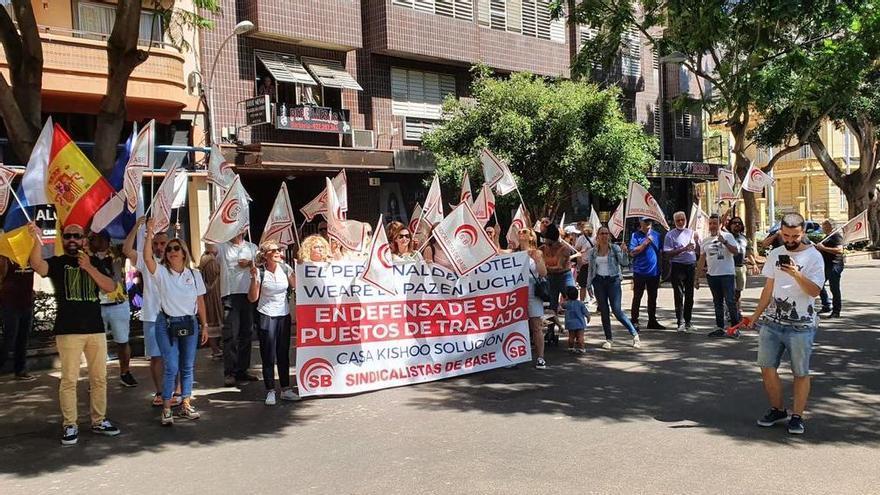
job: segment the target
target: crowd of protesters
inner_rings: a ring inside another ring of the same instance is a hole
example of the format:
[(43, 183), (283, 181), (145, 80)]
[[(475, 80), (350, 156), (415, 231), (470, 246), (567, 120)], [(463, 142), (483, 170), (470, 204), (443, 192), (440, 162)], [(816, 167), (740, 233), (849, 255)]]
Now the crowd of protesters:
[[(127, 388), (139, 385), (130, 369), (130, 309), (125, 276), (125, 259), (138, 271), (143, 287), (140, 316), (143, 326), (145, 356), (150, 359), (150, 379), (155, 390), (150, 403), (160, 409), (159, 424), (171, 427), (176, 419), (195, 420), (201, 416), (192, 401), (197, 347), (209, 345), (212, 359), (222, 360), (225, 387), (263, 379), (266, 406), (299, 399), (291, 380), (291, 343), (295, 326), (295, 273), (282, 245), (271, 241), (256, 245), (240, 235), (220, 245), (208, 245), (197, 264), (184, 241), (154, 230), (151, 222), (141, 219), (118, 250), (105, 235), (88, 235), (80, 226), (68, 226), (62, 233), (64, 253), (44, 260), (37, 241), (28, 267), (17, 267), (4, 258), (0, 262), (0, 305), (5, 330), (0, 365), (11, 351), (16, 379), (34, 380), (26, 369), (24, 355), (32, 318), (33, 292), (14, 289), (33, 285), (34, 272), (51, 280), (58, 310), (54, 329), (61, 365), (60, 403), (63, 417), (62, 445), (73, 445), (78, 439), (76, 388), (81, 355), (85, 355), (89, 370), (91, 431), (112, 437), (120, 430), (107, 419), (106, 386), (107, 332), (112, 338), (119, 361), (120, 383)], [(547, 369), (544, 347), (547, 320), (563, 316), (571, 353), (583, 353), (592, 311), (598, 312), (604, 337), (602, 349), (613, 349), (612, 315), (632, 339), (632, 348), (642, 347), (641, 331), (667, 329), (658, 318), (657, 294), (663, 279), (672, 287), (677, 332), (698, 332), (693, 320), (694, 293), (704, 275), (712, 296), (715, 323), (708, 337), (722, 337), (742, 320), (740, 296), (750, 273), (757, 273), (757, 256), (749, 248), (740, 217), (709, 216), (707, 237), (689, 229), (684, 211), (673, 214), (674, 228), (662, 236), (649, 218), (642, 218), (627, 242), (615, 242), (607, 225), (594, 229), (587, 221), (568, 228), (543, 217), (534, 228), (522, 228), (509, 243), (509, 251), (527, 253), (529, 274), (528, 321), (537, 369)], [(809, 388), (809, 357), (819, 313), (840, 316), (843, 248), (839, 234), (813, 246), (806, 241), (803, 218), (793, 213), (783, 219), (780, 231), (764, 242), (773, 247), (764, 261), (765, 290), (750, 322), (760, 329), (759, 363), (772, 409), (758, 423), (764, 427), (786, 421), (792, 433), (803, 432), (803, 413)], [(393, 221), (385, 227), (394, 263), (425, 262), (450, 267), (444, 251), (430, 237), (423, 245), (406, 224)], [(295, 257), (299, 262), (323, 262), (346, 259), (363, 259), (364, 254), (347, 252), (327, 236), (326, 224), (320, 222), (317, 234), (304, 238)], [(784, 349), (791, 352), (796, 390), (791, 416), (785, 408), (777, 368)], [(257, 332), (262, 366), (261, 376), (250, 373), (252, 333)], [(627, 270), (631, 273), (633, 294), (629, 314), (623, 310), (622, 287)], [(499, 250), (499, 227), (493, 224), (486, 227), (486, 233)], [(641, 319), (641, 303), (647, 292), (647, 319)], [(144, 241), (136, 248), (137, 233), (143, 225)], [(816, 310), (813, 299), (821, 294), (821, 309)], [(39, 230), (31, 224), (31, 233), (39, 241)], [(832, 235), (833, 226), (826, 221), (825, 232)], [(823, 287), (828, 280), (831, 298)]]

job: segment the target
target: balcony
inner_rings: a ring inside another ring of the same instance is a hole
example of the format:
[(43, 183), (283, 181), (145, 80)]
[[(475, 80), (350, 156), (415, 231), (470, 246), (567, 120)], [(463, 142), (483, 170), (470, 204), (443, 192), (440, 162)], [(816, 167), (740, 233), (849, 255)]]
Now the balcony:
[(341, 51), (349, 51), (362, 47), (361, 10), (361, 0), (243, 0), (244, 17), (252, 21), (256, 28), (247, 36), (319, 48)]
[[(106, 35), (53, 27), (40, 26), (44, 61), (43, 80), (44, 110), (48, 112), (68, 112), (95, 113), (97, 102), (105, 95), (108, 72), (107, 64)], [(184, 57), (175, 49), (154, 43), (149, 58), (134, 71), (129, 82), (127, 94), (129, 113), (136, 117), (140, 110), (145, 112), (147, 117), (168, 118), (177, 118), (181, 109), (187, 105), (191, 98), (187, 93), (183, 75)], [(0, 48), (0, 70), (8, 76), (8, 66), (4, 52)]]

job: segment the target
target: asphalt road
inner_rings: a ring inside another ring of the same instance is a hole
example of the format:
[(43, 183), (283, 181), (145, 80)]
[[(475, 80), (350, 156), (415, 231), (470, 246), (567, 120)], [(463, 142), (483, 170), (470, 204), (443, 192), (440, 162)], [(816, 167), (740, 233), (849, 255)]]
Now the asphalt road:
[[(599, 349), (601, 334), (594, 323), (588, 333), (588, 354), (576, 358), (554, 348), (548, 352), (549, 369), (540, 371), (524, 366), (455, 379), (341, 398), (312, 400), (266, 408), (259, 381), (238, 389), (222, 388), (222, 367), (201, 353), (197, 374), (197, 405), (205, 413), (200, 421), (160, 428), (157, 409), (150, 408), (146, 362), (135, 361), (135, 373), (143, 386), (124, 390), (114, 381), (109, 388), (110, 416), (124, 431), (114, 439), (81, 432), (79, 446), (61, 449), (56, 372), (42, 373), (36, 382), (23, 384), (0, 378), (0, 491), (3, 495), (58, 493), (84, 494), (159, 493), (423, 494), (654, 493), (847, 493), (880, 493), (880, 343), (880, 317), (875, 310), (880, 299), (880, 266), (876, 261), (848, 266), (844, 274), (844, 318), (822, 323), (814, 354), (813, 397), (807, 411), (807, 434), (793, 438), (782, 427), (761, 430), (754, 422), (767, 408), (754, 362), (757, 343), (753, 332), (738, 340), (710, 340), (702, 334), (644, 331), (642, 350), (631, 349), (620, 326), (614, 328), (621, 345), (610, 352)], [(708, 332), (712, 319), (709, 290), (698, 291), (695, 322)], [(669, 288), (663, 288), (660, 299), (663, 321), (674, 320)], [(760, 280), (754, 280), (745, 297), (745, 308), (752, 308), (758, 296)], [(85, 378), (80, 383), (80, 420), (88, 412)], [(783, 374), (790, 394), (790, 374)], [(108, 375), (116, 377), (115, 362)]]

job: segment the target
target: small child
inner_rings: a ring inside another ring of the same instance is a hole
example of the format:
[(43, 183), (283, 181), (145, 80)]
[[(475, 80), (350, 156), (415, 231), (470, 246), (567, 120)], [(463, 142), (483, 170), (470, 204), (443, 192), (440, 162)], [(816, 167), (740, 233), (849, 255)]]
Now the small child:
[(573, 286), (568, 286), (565, 291), (564, 310), (565, 308), (565, 327), (569, 335), (568, 340), (570, 352), (583, 354), (585, 353), (584, 336), (585, 330), (590, 318), (589, 312), (583, 302), (579, 300), (579, 293), (577, 288)]

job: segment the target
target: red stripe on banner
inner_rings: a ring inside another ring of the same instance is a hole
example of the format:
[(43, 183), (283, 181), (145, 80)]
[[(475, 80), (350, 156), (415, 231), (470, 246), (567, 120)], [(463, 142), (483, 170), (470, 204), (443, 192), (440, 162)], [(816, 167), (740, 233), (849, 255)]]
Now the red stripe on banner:
[(528, 287), (521, 287), (511, 292), (445, 300), (395, 301), (371, 303), (323, 304), (298, 304), (296, 312), (297, 322), (297, 347), (348, 345), (368, 343), (480, 334), (494, 331), (509, 325), (527, 320)]
[(80, 197), (66, 219), (65, 220), (65, 226), (73, 224), (81, 226), (85, 228), (89, 225), (94, 215), (110, 198), (115, 192), (112, 187), (106, 179), (101, 178), (84, 194)]

